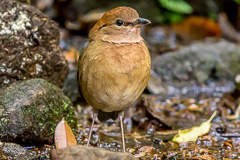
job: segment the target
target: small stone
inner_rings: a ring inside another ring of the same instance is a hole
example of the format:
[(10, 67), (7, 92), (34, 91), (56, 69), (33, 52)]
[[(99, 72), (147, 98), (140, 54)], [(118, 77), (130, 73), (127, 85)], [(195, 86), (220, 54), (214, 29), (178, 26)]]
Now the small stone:
[(216, 130), (217, 133), (222, 134), (226, 132), (226, 128), (224, 127), (217, 127)]
[(27, 155), (29, 155), (28, 151), (21, 146), (17, 144), (13, 143), (10, 143), (0, 142), (0, 159), (5, 159), (4, 157), (9, 157), (7, 158), (6, 159), (32, 159)]
[(51, 152), (51, 156), (52, 160), (77, 160), (95, 160), (99, 159), (104, 160), (137, 160), (133, 155), (126, 153), (119, 152), (115, 152), (109, 151), (95, 147), (88, 147), (80, 145), (76, 145), (78, 146), (72, 146), (62, 149), (54, 150)]

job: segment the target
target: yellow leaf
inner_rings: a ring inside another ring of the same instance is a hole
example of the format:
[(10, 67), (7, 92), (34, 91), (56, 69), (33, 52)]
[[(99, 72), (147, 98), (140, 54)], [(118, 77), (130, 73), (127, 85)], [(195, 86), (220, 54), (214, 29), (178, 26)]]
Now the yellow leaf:
[(210, 131), (211, 125), (211, 123), (210, 123), (215, 116), (216, 114), (216, 110), (211, 117), (210, 119), (205, 122), (201, 123), (201, 125), (196, 127), (190, 128), (192, 129), (178, 130), (178, 134), (174, 136), (175, 137), (171, 140), (178, 143), (193, 141), (196, 141), (199, 136), (206, 134)]
[(67, 123), (64, 119), (64, 117), (58, 124), (56, 127), (55, 132), (55, 136), (54, 138), (56, 149), (60, 149), (68, 147), (68, 146), (77, 145), (77, 143), (75, 138), (73, 134), (71, 129)]
[(225, 117), (227, 118), (225, 119), (234, 120), (239, 118), (240, 110), (240, 104), (239, 104), (236, 110), (234, 115), (229, 115)]

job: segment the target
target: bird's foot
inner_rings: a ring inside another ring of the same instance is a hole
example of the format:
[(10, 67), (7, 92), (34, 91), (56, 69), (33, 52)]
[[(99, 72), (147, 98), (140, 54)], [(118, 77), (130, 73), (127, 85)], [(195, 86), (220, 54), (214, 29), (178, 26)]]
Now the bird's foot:
[(124, 154), (126, 152), (125, 145), (125, 141), (124, 132), (123, 123), (124, 113), (123, 111), (119, 117), (120, 122), (121, 134), (122, 140), (123, 150)]
[(92, 122), (89, 134), (87, 143), (87, 147), (88, 147), (91, 139), (93, 127), (94, 126), (94, 122), (97, 117), (97, 112), (93, 111), (93, 115)]

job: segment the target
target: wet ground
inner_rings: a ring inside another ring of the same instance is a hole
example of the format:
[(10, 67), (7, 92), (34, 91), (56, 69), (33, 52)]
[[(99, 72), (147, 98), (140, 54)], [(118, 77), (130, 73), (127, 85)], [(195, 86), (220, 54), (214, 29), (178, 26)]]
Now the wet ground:
[[(178, 131), (159, 123), (156, 119), (152, 118), (144, 121), (145, 118), (141, 119), (137, 125), (133, 123), (131, 128), (129, 124), (124, 126), (126, 126), (126, 143), (127, 152), (131, 153), (136, 157), (140, 159), (205, 159), (240, 158), (240, 129), (238, 120), (229, 121), (222, 117), (218, 116), (213, 120), (213, 124), (208, 135), (205, 135), (198, 138), (197, 142), (193, 142), (178, 144), (171, 141), (173, 137)], [(100, 123), (95, 125), (94, 129), (93, 138), (91, 142), (91, 145), (113, 151), (122, 151), (120, 137), (120, 131), (117, 123), (108, 123), (109, 127), (105, 124)], [(204, 110), (217, 110), (219, 109), (214, 107), (220, 107), (221, 102), (219, 98), (211, 98), (203, 100), (194, 103), (193, 99), (187, 99), (184, 101), (179, 101), (179, 105), (183, 104), (187, 105), (191, 102), (192, 104), (187, 107), (193, 109), (188, 111), (190, 116), (191, 114), (193, 120), (187, 124), (190, 126), (206, 120), (204, 114), (198, 116), (197, 112)], [(77, 139), (79, 144), (86, 144), (90, 123), (87, 119), (89, 119), (89, 114), (83, 116), (82, 122), (79, 127)], [(186, 124), (186, 118), (178, 119), (180, 122)], [(175, 107), (178, 104), (174, 100)], [(185, 110), (185, 115), (189, 114)], [(197, 109), (197, 104), (200, 107)], [(196, 123), (193, 119), (196, 118)], [(200, 106), (199, 103), (203, 103)], [(195, 109), (193, 106), (195, 104)]]
[[(141, 100), (136, 103), (126, 110), (125, 126), (126, 150), (139, 159), (152, 159), (156, 160), (173, 159), (206, 159), (210, 160), (219, 159), (240, 159), (240, 124), (238, 119), (227, 120), (227, 118), (233, 113), (235, 108), (231, 109), (223, 98), (209, 98), (198, 100), (191, 98), (174, 98), (161, 101), (157, 97), (149, 96), (142, 96)], [(96, 121), (94, 127), (92, 139), (90, 145), (112, 151), (121, 152), (122, 148), (120, 129), (117, 122), (110, 121), (103, 123)], [(171, 141), (174, 135), (177, 134), (177, 129), (189, 128), (192, 126), (196, 126), (208, 119), (215, 110), (218, 111), (218, 115), (213, 120), (210, 132), (206, 135), (200, 136), (196, 142), (189, 142), (179, 144)], [(76, 138), (79, 145), (86, 145), (91, 122), (91, 107), (86, 107), (84, 108), (77, 105), (76, 110), (79, 124), (78, 125), (78, 130), (75, 131)], [(50, 151), (54, 146), (45, 145), (44, 147), (38, 148), (30, 148), (29, 151), (35, 158), (48, 159)], [(161, 118), (166, 119), (167, 125), (161, 122)], [(161, 116), (160, 120), (157, 116)]]

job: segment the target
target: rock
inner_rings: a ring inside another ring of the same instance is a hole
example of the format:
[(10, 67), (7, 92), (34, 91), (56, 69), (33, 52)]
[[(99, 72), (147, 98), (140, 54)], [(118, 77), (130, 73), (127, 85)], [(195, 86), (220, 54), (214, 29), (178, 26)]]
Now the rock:
[(94, 147), (88, 147), (80, 145), (76, 145), (78, 146), (72, 146), (62, 149), (57, 150), (53, 150), (51, 153), (51, 156), (52, 160), (77, 160), (75, 159), (81, 160), (85, 160), (90, 159), (95, 160), (93, 159), (110, 160), (136, 160), (136, 158), (130, 154), (126, 153), (119, 152), (115, 152), (109, 151), (102, 149)]
[(66, 95), (66, 96), (70, 98), (71, 102), (78, 102), (76, 101), (80, 99), (80, 95), (78, 91), (77, 84), (77, 69), (72, 69), (74, 70), (70, 70), (69, 72), (66, 80), (63, 87), (63, 90)]
[(4, 89), (0, 89), (0, 135), (1, 141), (9, 141), (18, 143), (23, 144), (32, 144), (53, 143), (53, 134), (56, 126), (61, 120), (64, 116), (71, 129), (76, 129), (76, 119), (74, 113), (73, 107), (70, 101), (57, 86), (53, 85), (42, 79), (33, 79), (17, 83), (13, 83), (8, 87)]
[(31, 158), (27, 155), (29, 154), (28, 151), (21, 146), (17, 144), (13, 143), (6, 143), (0, 142), (0, 152), (1, 154), (0, 159), (20, 159), (22, 160), (29, 159)]
[(236, 44), (223, 40), (215, 41), (210, 41), (199, 42), (174, 52), (167, 53), (152, 60), (152, 74), (148, 86), (148, 90), (152, 93), (158, 94), (179, 95), (183, 95), (187, 96), (194, 97), (203, 93), (207, 95), (222, 96), (222, 93), (228, 92), (232, 90), (235, 86), (234, 81), (235, 76), (240, 72), (240, 47)]
[(0, 3), (0, 22), (1, 26), (0, 31), (0, 87), (7, 86), (16, 81), (20, 81), (35, 78), (43, 78), (56, 85), (62, 88), (65, 77), (66, 78), (68, 69), (67, 62), (64, 57), (59, 46), (59, 36), (58, 25), (37, 9), (28, 5), (20, 3), (15, 1), (1, 0)]
[(42, 151), (42, 152), (34, 150), (30, 150), (26, 149), (20, 145), (18, 144), (12, 143), (0, 142), (0, 159), (3, 160), (28, 160), (45, 159), (50, 159), (50, 154), (46, 151)]

